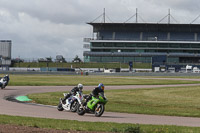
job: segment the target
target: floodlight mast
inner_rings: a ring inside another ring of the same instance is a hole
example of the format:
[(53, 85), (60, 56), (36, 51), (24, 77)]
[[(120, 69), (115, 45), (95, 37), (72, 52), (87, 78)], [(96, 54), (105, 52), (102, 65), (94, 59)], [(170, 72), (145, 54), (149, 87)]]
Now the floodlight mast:
[(170, 16), (171, 18), (170, 12), (170, 8), (168, 11), (168, 24), (170, 24)]
[(93, 23), (97, 20), (100, 19), (100, 23), (106, 23), (106, 19), (107, 19), (112, 23), (114, 22), (106, 15), (106, 11), (104, 7), (103, 12), (103, 13), (95, 19), (89, 23)]
[(164, 18), (163, 17), (160, 21), (156, 22), (159, 23), (163, 21), (164, 19), (168, 18), (168, 24), (172, 23), (171, 22), (171, 17), (176, 23), (180, 23), (171, 15), (170, 10), (169, 8), (168, 13)]
[(135, 17), (135, 23), (138, 23), (139, 22), (139, 18), (140, 19), (145, 23), (144, 19), (138, 14), (138, 9), (136, 7), (136, 13), (129, 18), (129, 19), (124, 22), (125, 23), (126, 23), (134, 17)]
[(137, 7), (136, 10), (136, 24), (138, 21), (138, 16)]
[(105, 9), (104, 7), (103, 18), (103, 23), (105, 23)]

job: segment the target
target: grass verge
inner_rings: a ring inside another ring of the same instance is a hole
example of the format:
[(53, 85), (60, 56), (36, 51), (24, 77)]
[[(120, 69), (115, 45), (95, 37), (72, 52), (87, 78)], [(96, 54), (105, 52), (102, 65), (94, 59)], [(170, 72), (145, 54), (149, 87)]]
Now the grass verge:
[(177, 84), (195, 84), (200, 83), (200, 81), (182, 80), (157, 79), (153, 79), (149, 78), (145, 79), (134, 77), (134, 78), (119, 76), (116, 78), (117, 77), (107, 76), (67, 76), (63, 75), (63, 76), (58, 75), (60, 76), (53, 75), (55, 76), (49, 75), (10, 75), (10, 80), (9, 85), (14, 86), (54, 86), (77, 85), (78, 83), (82, 83), (84, 85), (98, 85), (99, 83), (103, 83), (106, 85), (158, 85)]
[(130, 133), (134, 132), (139, 133), (186, 133), (197, 133), (200, 131), (200, 127), (190, 127), (172, 126), (152, 125), (148, 125), (128, 124), (121, 123), (101, 122), (82, 122), (71, 120), (62, 120), (50, 119), (40, 118), (24, 117), (14, 116), (0, 115), (0, 124), (10, 124), (14, 125), (27, 126), (41, 128), (55, 129), (64, 130), (83, 131), (89, 131), (93, 132), (97, 131), (106, 132), (115, 132)]

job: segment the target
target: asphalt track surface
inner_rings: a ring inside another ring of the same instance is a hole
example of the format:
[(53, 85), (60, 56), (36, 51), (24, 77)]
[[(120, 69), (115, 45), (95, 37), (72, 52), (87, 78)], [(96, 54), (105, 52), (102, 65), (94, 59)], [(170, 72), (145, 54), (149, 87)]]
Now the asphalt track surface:
[[(23, 96), (27, 94), (36, 93), (48, 92), (65, 91), (67, 92), (72, 89), (72, 86), (7, 86), (7, 88), (2, 90), (0, 90), (0, 114), (15, 116), (37, 117), (44, 118), (62, 119), (73, 120), (83, 121), (96, 122), (104, 122), (127, 123), (143, 124), (164, 125), (174, 125), (181, 126), (200, 127), (200, 118), (187, 117), (165, 116), (154, 115), (132, 114), (124, 113), (104, 112), (104, 114), (100, 117), (96, 117), (92, 114), (85, 114), (84, 116), (80, 116), (75, 113), (65, 111), (61, 111), (61, 112), (56, 109), (56, 107), (50, 106), (43, 106), (31, 104), (27, 104), (9, 101), (5, 98), (12, 96)], [(200, 85), (200, 84), (189, 84), (185, 85), (147, 85), (119, 86), (106, 86), (106, 89), (126, 89), (147, 88), (163, 87), (182, 86), (193, 86)], [(84, 86), (84, 90), (91, 90), (95, 87), (93, 86)]]

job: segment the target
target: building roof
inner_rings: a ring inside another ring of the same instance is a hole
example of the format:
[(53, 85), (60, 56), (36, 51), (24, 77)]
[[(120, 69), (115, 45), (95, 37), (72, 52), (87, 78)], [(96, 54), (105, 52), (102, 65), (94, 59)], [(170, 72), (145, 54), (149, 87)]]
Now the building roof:
[(88, 24), (93, 26), (94, 30), (93, 28), (94, 32), (96, 32), (105, 30), (108, 31), (131, 31), (142, 32), (142, 31), (146, 32), (150, 31), (151, 32), (200, 32), (200, 24), (177, 24), (159, 23), (88, 23)]

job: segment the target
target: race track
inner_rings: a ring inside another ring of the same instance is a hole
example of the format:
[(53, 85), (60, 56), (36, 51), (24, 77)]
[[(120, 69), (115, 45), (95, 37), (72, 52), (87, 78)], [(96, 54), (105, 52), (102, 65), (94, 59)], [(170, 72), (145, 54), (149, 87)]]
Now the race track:
[[(46, 118), (63, 119), (72, 120), (96, 122), (106, 122), (127, 123), (149, 124), (164, 125), (176, 125), (181, 126), (200, 127), (200, 118), (184, 117), (165, 116), (151, 115), (134, 114), (120, 113), (106, 112), (99, 118), (93, 116), (95, 115), (89, 114), (85, 114), (84, 116), (80, 116), (75, 113), (64, 111), (59, 112), (55, 107), (51, 106), (40, 106), (31, 104), (27, 104), (9, 101), (8, 101), (4, 98), (11, 96), (21, 96), (32, 93), (52, 92), (59, 91), (65, 91), (67, 92), (72, 89), (72, 86), (7, 86), (7, 88), (3, 90), (0, 90), (0, 114), (10, 115), (15, 116), (20, 116), (37, 117)], [(106, 89), (125, 89), (146, 88), (150, 88), (172, 86), (191, 86), (200, 85), (198, 84), (190, 84), (186, 85), (148, 85), (126, 86), (106, 86)], [(95, 87), (93, 86), (86, 86), (85, 85), (84, 90), (91, 90)]]

